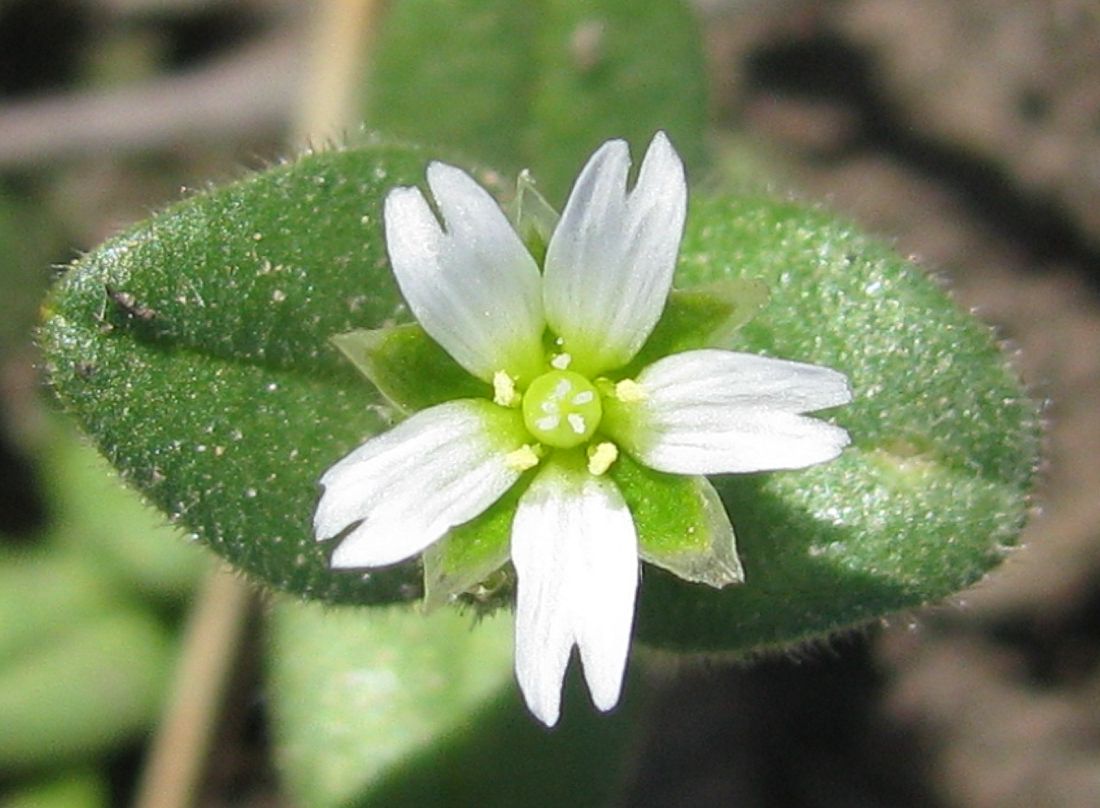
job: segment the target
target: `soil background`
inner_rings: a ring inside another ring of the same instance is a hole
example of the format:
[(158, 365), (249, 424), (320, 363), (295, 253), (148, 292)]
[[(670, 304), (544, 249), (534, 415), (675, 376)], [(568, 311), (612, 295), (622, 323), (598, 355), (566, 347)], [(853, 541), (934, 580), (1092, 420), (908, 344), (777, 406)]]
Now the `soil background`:
[[(689, 667), (663, 682), (625, 805), (646, 806), (1021, 808), (1100, 805), (1100, 316), (1100, 7), (1088, 0), (777, 0), (770, 2), (698, 0), (713, 76), (717, 144), (736, 138), (772, 156), (785, 190), (825, 203), (888, 239), (945, 283), (960, 303), (997, 327), (1034, 396), (1047, 404), (1046, 454), (1032, 520), (1017, 551), (987, 580), (947, 604), (895, 618), (827, 645), (742, 668)], [(302, 54), (276, 23), (290, 13), (285, 2), (0, 1), (0, 169), (6, 186), (38, 195), (52, 207), (63, 235), (52, 243), (88, 247), (203, 178), (223, 179), (275, 152), (288, 114), (289, 79)], [(5, 338), (2, 392), (7, 424), (0, 455), (5, 485), (0, 505), (5, 534), (30, 533), (43, 508), (32, 461), (17, 433), (40, 394), (31, 346)], [(141, 64), (147, 50), (192, 72), (175, 88), (207, 103), (184, 118), (154, 98), (164, 90), (122, 90), (106, 102), (71, 93), (71, 78), (87, 66), (89, 52)], [(255, 698), (242, 697), (250, 713), (231, 721), (209, 785), (210, 804), (277, 804), (268, 770), (249, 779), (266, 741), (255, 725)], [(109, 38), (119, 19), (142, 37)], [(61, 245), (47, 259), (61, 263), (73, 256)]]

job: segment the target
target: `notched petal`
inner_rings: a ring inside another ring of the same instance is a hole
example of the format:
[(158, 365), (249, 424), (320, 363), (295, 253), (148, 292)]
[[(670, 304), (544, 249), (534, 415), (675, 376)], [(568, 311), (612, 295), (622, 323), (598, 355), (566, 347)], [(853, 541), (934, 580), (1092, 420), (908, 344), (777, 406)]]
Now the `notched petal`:
[(541, 369), (542, 353), (541, 337), (545, 328), (538, 268), (494, 199), (461, 169), (434, 162), (428, 167), (428, 182), (444, 223), (440, 224), (418, 188), (396, 188), (387, 197), (384, 210), (387, 249), (399, 288), (420, 325), (462, 366), (483, 381), (491, 382), (494, 372), (503, 369), (520, 378), (529, 378)]
[(513, 528), (512, 556), (517, 575), (516, 675), (529, 708), (543, 723), (552, 726), (558, 719), (563, 678), (573, 644), (577, 645), (594, 704), (603, 711), (612, 708), (619, 699), (629, 646), (638, 576), (637, 539), (631, 514), (613, 482), (553, 463), (539, 473), (520, 501)]
[(324, 489), (314, 516), (314, 532), (319, 541), (344, 534), (331, 559), (333, 568), (382, 566), (407, 559), (442, 537), (451, 527), (463, 523), (484, 511), (513, 485), (519, 476), (505, 460), (507, 452), (522, 444), (522, 427), (514, 413), (483, 401), (463, 400), (424, 410), (383, 435), (371, 439), (329, 469), (320, 480)]
[(632, 402), (608, 401), (602, 427), (642, 463), (662, 471), (685, 474), (735, 473), (800, 468), (834, 459), (851, 441), (845, 429), (800, 413), (847, 403), (852, 398), (845, 375), (827, 368), (726, 351), (702, 350), (669, 356), (645, 369), (636, 380), (641, 394)]
[(423, 555), (424, 591), (424, 608), (429, 611), (463, 597), (474, 602), (480, 610), (488, 611), (511, 602), (511, 588), (497, 575), (510, 559), (509, 542), (518, 501), (525, 487), (526, 475), (483, 513), (464, 523), (453, 528), (439, 541), (428, 548)]
[(853, 397), (844, 373), (826, 367), (744, 353), (711, 349), (685, 352), (666, 357), (647, 367), (638, 377), (652, 398), (662, 401), (666, 407), (691, 406), (696, 402), (743, 409), (775, 410), (790, 413), (804, 413), (849, 403)]
[(625, 365), (637, 353), (654, 328), (668, 296), (684, 224), (687, 194), (683, 166), (664, 133), (658, 132), (651, 143), (632, 191), (626, 187), (630, 161), (627, 145), (622, 140), (605, 143), (590, 159), (578, 177), (547, 250), (544, 277), (544, 298), (547, 320), (552, 330), (561, 337), (579, 372), (594, 375)]

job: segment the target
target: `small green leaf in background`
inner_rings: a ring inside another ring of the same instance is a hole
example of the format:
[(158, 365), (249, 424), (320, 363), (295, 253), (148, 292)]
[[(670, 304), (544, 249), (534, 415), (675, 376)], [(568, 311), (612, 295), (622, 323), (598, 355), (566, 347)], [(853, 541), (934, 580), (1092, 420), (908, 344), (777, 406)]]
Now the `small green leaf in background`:
[(452, 148), (470, 158), (510, 170), (522, 168), (526, 158), (521, 144), (528, 116), (524, 99), (537, 70), (530, 56), (530, 40), (538, 20), (538, 4), (506, 0), (400, 0), (391, 4), (380, 29), (369, 78), (363, 85), (369, 96), (364, 119), (372, 129), (433, 146)]
[(41, 478), (49, 495), (47, 525), (31, 550), (0, 552), (0, 660), (6, 661), (30, 645), (48, 643), (55, 633), (70, 631), (74, 621), (132, 605), (137, 599), (155, 604), (178, 603), (191, 592), (210, 560), (206, 553), (177, 530), (167, 526), (165, 515), (141, 502), (138, 494), (121, 487), (108, 463), (68, 428), (50, 427), (37, 447)]
[(579, 687), (569, 687), (565, 696), (566, 714), (558, 730), (549, 734), (524, 710), (512, 682), (512, 621), (506, 613), (474, 622), (472, 616), (445, 609), (426, 616), (405, 606), (383, 609), (330, 609), (283, 600), (272, 614), (269, 663), (276, 752), (288, 791), (305, 808), (479, 805), (485, 808), (516, 806), (608, 805), (625, 775), (626, 755), (635, 732), (640, 683), (629, 681), (623, 706), (608, 716), (594, 712)]
[(51, 642), (55, 634), (67, 632), (74, 621), (114, 610), (122, 600), (115, 582), (105, 577), (85, 560), (70, 553), (36, 553), (30, 554), (15, 554), (3, 557), (0, 567), (0, 661), (6, 663), (29, 647)]
[(97, 575), (118, 590), (124, 588), (142, 597), (179, 602), (192, 592), (202, 572), (208, 568), (209, 558), (193, 540), (189, 540), (178, 528), (171, 527), (162, 513), (143, 503), (137, 493), (126, 489), (117, 479), (109, 464), (90, 446), (66, 429), (53, 436), (40, 457), (43, 479), (51, 494), (50, 528), (45, 541), (84, 563), (89, 570), (99, 568)]
[(692, 10), (681, 0), (533, 0), (524, 3), (511, 0), (402, 0), (391, 5), (381, 30), (367, 87), (371, 94), (364, 117), (370, 127), (514, 173), (525, 167), (533, 169), (540, 191), (559, 208), (583, 161), (604, 139), (625, 138), (639, 155), (657, 129), (666, 129), (689, 169), (698, 169), (707, 163), (703, 139), (707, 118), (707, 87), (701, 42)]
[[(0, 770), (46, 769), (60, 762), (87, 762), (132, 741), (155, 721), (174, 654), (170, 629), (161, 620), (182, 602), (210, 561), (209, 554), (166, 525), (164, 515), (141, 503), (137, 493), (121, 488), (105, 460), (67, 429), (60, 429), (49, 417), (34, 446), (47, 499), (47, 522), (32, 547), (0, 553), (0, 748)], [(59, 783), (41, 787), (43, 796), (69, 794), (69, 786)], [(25, 800), (37, 799), (38, 789), (31, 788), (18, 797)]]
[(38, 304), (50, 278), (49, 259), (58, 248), (58, 234), (40, 209), (15, 196), (9, 197), (0, 187), (0, 351), (10, 356), (31, 346), (29, 338)]
[(134, 609), (120, 609), (99, 615), (72, 614), (68, 630), (3, 661), (0, 680), (0, 769), (20, 769), (56, 766), (60, 762), (88, 759), (133, 737), (151, 725), (157, 715), (174, 654), (167, 630), (151, 617)]
[(51, 780), (21, 787), (0, 796), (0, 808), (106, 808), (111, 804), (109, 789), (103, 777), (93, 772), (78, 772), (61, 776)]
[(640, 156), (656, 130), (666, 130), (690, 173), (706, 165), (707, 87), (703, 46), (693, 9), (684, 0), (583, 0), (544, 0), (532, 50), (539, 62), (539, 72), (530, 95), (530, 124), (524, 140), (529, 164), (551, 202), (562, 203), (583, 161), (606, 139), (622, 138), (632, 145), (633, 154)]

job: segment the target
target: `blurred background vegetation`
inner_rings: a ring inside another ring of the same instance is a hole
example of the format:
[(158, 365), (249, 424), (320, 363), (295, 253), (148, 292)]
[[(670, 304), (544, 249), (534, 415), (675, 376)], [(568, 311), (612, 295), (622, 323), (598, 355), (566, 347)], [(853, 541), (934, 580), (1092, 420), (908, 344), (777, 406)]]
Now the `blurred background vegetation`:
[[(618, 715), (607, 736), (627, 752), (607, 791), (588, 791), (576, 804), (794, 806), (1093, 806), (1100, 787), (1100, 350), (1100, 12), (1088, 1), (695, 0), (709, 85), (710, 142), (728, 179), (770, 183), (777, 191), (830, 202), (944, 278), (960, 302), (1000, 328), (1036, 396), (1049, 400), (1048, 464), (1025, 546), (996, 575), (941, 609), (895, 619), (822, 648), (737, 669), (676, 663), (655, 666), (649, 712)], [(188, 647), (221, 649), (227, 674), (209, 697), (219, 706), (202, 743), (187, 747), (199, 774), (175, 804), (283, 806), (326, 785), (279, 770), (270, 718), (271, 689), (294, 671), (264, 670), (262, 624), (270, 625), (269, 643), (314, 629), (249, 596), (211, 595), (211, 559), (114, 481), (108, 468), (56, 410), (38, 375), (32, 333), (41, 296), (52, 277), (76, 255), (198, 185), (228, 180), (294, 152), (300, 95), (322, 29), (315, 4), (280, 0), (0, 0), (0, 471), (0, 807), (146, 805), (152, 743), (164, 714), (186, 624), (193, 627)], [(543, 799), (555, 799), (567, 754), (523, 739), (493, 705), (476, 716), (477, 730), (505, 737), (529, 758), (545, 755)], [(468, 792), (414, 767), (383, 782), (373, 804), (425, 803)], [(447, 30), (432, 31), (431, 1), (394, 0), (370, 6), (371, 39), (386, 36), (387, 15), (415, 16), (446, 52)], [(563, 52), (539, 55), (584, 68), (602, 58), (600, 27), (562, 31)], [(400, 134), (402, 117), (435, 100), (375, 98), (365, 123)], [(530, 53), (520, 48), (475, 54), (479, 68), (521, 75)], [(511, 171), (529, 158), (492, 142), (476, 142), (472, 155)], [(442, 753), (455, 771), (485, 765), (476, 749), (456, 743)], [(523, 4), (486, 1), (481, 20), (488, 29)], [(441, 126), (478, 115), (448, 98), (439, 111)], [(372, 69), (401, 70), (397, 44)], [(585, 748), (582, 734), (557, 736), (556, 747)], [(190, 605), (197, 602), (225, 606), (221, 621)], [(333, 791), (315, 804), (338, 804), (347, 797)], [(520, 113), (501, 129), (526, 126)]]

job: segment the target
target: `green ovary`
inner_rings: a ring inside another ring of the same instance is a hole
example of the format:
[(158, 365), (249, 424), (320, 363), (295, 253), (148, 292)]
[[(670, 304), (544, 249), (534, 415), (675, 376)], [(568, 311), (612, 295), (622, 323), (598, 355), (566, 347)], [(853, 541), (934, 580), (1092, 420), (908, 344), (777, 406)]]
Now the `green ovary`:
[(602, 406), (599, 393), (591, 382), (580, 374), (566, 370), (551, 370), (534, 379), (523, 395), (522, 408), (525, 425), (533, 437), (542, 444), (557, 448), (572, 448), (590, 440), (598, 427), (602, 417)]

